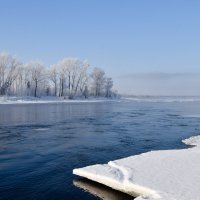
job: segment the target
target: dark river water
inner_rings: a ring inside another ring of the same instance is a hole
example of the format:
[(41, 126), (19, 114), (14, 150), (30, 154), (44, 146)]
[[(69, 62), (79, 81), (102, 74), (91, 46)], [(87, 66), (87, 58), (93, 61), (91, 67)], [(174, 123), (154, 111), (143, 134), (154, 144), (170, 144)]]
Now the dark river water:
[(71, 200), (75, 199), (80, 200), (90, 200), (99, 198), (103, 198), (107, 200), (122, 199), (132, 199), (130, 197), (103, 186), (72, 175), (72, 169), (94, 164), (102, 163), (152, 150), (182, 148), (186, 147), (180, 140), (200, 133), (200, 119), (198, 115), (200, 112), (200, 103), (181, 103), (125, 102), (77, 103), (43, 104), (0, 105), (0, 200), (38, 200), (42, 199), (55, 200)]

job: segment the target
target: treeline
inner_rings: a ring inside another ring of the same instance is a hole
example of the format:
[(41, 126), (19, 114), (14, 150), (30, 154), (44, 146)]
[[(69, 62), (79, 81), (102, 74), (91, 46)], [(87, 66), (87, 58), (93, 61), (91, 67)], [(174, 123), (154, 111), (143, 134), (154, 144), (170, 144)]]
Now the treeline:
[(27, 64), (24, 64), (16, 59), (14, 56), (6, 53), (0, 53), (0, 95), (30, 96), (36, 96), (34, 97), (45, 96), (60, 96), (67, 97), (70, 99), (77, 97), (84, 97), (86, 98), (90, 96), (99, 97), (111, 97), (117, 94), (112, 90), (113, 86), (113, 82), (112, 78), (106, 76), (105, 72), (101, 68), (96, 68), (90, 69), (89, 63), (81, 60), (77, 58), (65, 58), (57, 63), (49, 67), (45, 67), (42, 63), (38, 62), (31, 62)]

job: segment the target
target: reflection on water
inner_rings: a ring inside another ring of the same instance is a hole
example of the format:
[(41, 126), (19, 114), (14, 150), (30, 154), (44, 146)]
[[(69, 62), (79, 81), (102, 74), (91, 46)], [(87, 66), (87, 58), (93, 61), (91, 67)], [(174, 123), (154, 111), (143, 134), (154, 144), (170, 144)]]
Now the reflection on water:
[(135, 199), (133, 197), (121, 192), (115, 190), (101, 184), (91, 181), (87, 179), (76, 179), (78, 180), (74, 180), (73, 183), (75, 186), (80, 188), (90, 193), (95, 196), (99, 197), (100, 199), (107, 200), (131, 200)]

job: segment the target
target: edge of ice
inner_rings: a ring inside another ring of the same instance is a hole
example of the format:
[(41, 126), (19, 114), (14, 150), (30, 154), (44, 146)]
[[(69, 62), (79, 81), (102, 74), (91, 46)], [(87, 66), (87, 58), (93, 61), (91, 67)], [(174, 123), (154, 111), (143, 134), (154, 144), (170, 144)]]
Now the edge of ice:
[[(159, 190), (159, 191), (143, 185), (142, 184), (134, 183), (134, 178), (132, 181), (130, 174), (137, 175), (138, 171), (134, 172), (134, 164), (138, 165), (138, 163), (141, 164), (141, 159), (146, 159), (147, 162), (153, 160), (156, 155), (161, 157), (166, 154), (172, 156), (175, 162), (176, 162), (176, 158), (182, 158), (190, 156), (191, 158), (194, 153), (200, 154), (200, 135), (194, 136), (181, 141), (187, 145), (195, 146), (196, 147), (186, 149), (176, 150), (166, 150), (154, 151), (145, 153), (138, 155), (125, 158), (119, 160), (113, 161), (108, 162), (108, 164), (100, 165), (94, 165), (86, 167), (73, 170), (73, 174), (83, 177), (102, 184), (112, 188), (119, 191), (126, 193), (133, 196), (138, 200), (148, 199), (151, 200), (159, 199), (166, 200), (176, 200), (177, 198), (172, 195), (174, 194), (166, 193), (166, 191)], [(129, 167), (130, 163), (127, 164), (125, 163), (131, 161), (131, 166), (130, 170)], [(200, 162), (196, 164), (200, 167)], [(166, 172), (162, 172), (158, 172), (161, 174)], [(188, 171), (187, 173), (193, 173)], [(171, 177), (174, 178), (179, 178), (177, 177)], [(194, 162), (196, 160), (196, 156), (195, 158)], [(142, 170), (144, 167), (142, 165)], [(165, 170), (167, 169), (162, 169)], [(192, 180), (187, 180), (190, 181)], [(194, 184), (196, 183), (191, 183)]]

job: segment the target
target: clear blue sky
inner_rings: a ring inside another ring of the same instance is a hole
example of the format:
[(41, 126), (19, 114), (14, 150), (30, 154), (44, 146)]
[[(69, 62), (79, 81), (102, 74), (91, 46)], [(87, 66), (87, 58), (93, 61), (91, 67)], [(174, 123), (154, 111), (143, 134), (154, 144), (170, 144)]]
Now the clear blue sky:
[[(16, 55), (21, 60), (25, 62), (36, 59), (43, 61), (46, 65), (53, 64), (63, 57), (70, 56), (88, 59), (92, 66), (102, 67), (105, 71), (117, 81), (121, 78), (125, 80), (129, 79), (133, 82), (117, 84), (117, 88), (123, 92), (128, 93), (124, 88), (135, 83), (133, 79), (138, 80), (142, 73), (146, 74), (139, 80), (147, 83), (149, 79), (144, 79), (149, 73), (151, 78), (157, 73), (156, 78), (159, 74), (166, 73), (173, 74), (178, 73), (180, 77), (182, 73), (196, 74), (200, 72), (200, 0), (90, 0), (0, 0), (0, 51), (5, 51)], [(144, 93), (133, 90), (132, 93)]]

